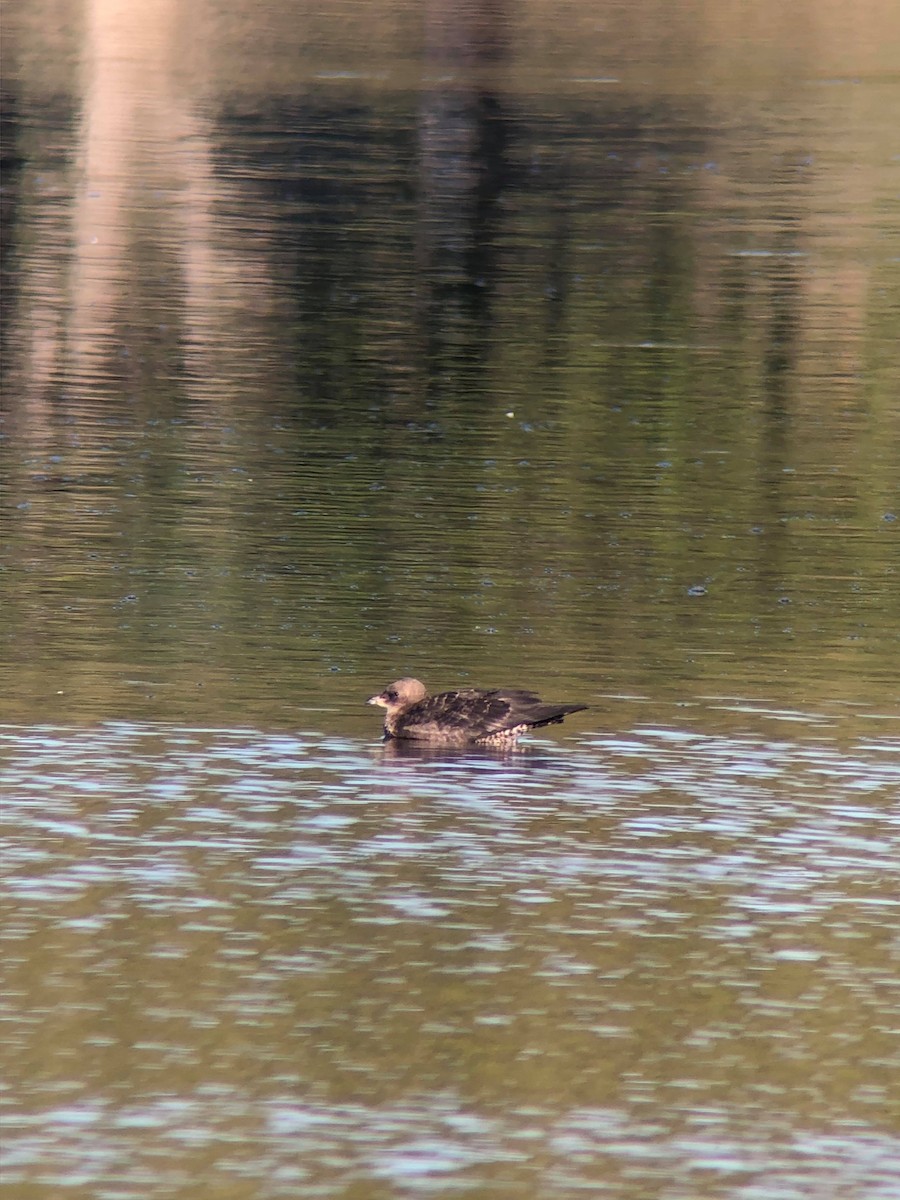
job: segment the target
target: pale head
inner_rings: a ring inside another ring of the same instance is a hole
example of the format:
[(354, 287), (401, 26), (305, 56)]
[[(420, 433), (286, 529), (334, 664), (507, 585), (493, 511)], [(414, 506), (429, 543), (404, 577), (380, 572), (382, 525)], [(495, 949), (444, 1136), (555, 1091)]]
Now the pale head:
[(367, 704), (380, 706), (392, 711), (402, 710), (426, 698), (428, 694), (426, 688), (419, 680), (407, 677), (398, 680), (390, 684), (380, 693), (371, 697), (367, 700)]

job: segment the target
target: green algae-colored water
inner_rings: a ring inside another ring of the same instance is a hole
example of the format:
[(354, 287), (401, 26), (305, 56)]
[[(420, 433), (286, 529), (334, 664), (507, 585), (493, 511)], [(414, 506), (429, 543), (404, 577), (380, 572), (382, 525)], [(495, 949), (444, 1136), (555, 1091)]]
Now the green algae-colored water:
[[(847, 29), (838, 14), (800, 4), (797, 24), (767, 7), (766, 38), (726, 10), (698, 18), (673, 5), (664, 30), (646, 6), (544, 8), (372, 6), (345, 22), (333, 7), (55, 5), (11, 3), (4, 12), (2, 558), (4, 917), (3, 1174), (12, 1196), (109, 1200), (434, 1197), (645, 1200), (888, 1200), (900, 1189), (895, 927), (900, 880), (900, 404), (895, 19), (864, 3)], [(514, 755), (393, 756), (365, 697), (405, 673), (434, 687), (515, 685), (588, 707)]]

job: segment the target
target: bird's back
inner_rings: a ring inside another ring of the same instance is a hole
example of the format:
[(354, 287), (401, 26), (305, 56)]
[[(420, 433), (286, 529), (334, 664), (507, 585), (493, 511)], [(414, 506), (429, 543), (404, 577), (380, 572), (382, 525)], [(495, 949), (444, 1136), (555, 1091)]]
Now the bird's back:
[(585, 705), (565, 705), (545, 703), (533, 692), (511, 689), (460, 689), (428, 697), (412, 705), (397, 716), (391, 724), (390, 736), (456, 744), (482, 744), (514, 742), (520, 733), (528, 729), (561, 721), (566, 714), (583, 710)]

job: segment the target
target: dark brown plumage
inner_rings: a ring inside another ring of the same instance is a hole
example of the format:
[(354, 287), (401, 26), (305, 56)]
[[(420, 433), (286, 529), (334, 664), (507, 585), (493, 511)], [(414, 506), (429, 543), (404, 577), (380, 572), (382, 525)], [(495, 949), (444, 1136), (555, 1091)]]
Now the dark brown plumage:
[(424, 685), (416, 679), (403, 678), (389, 685), (383, 692), (368, 699), (367, 703), (385, 707), (384, 739), (407, 739), (448, 746), (481, 745), (511, 747), (522, 733), (532, 728), (561, 722), (566, 714), (585, 710), (586, 705), (546, 703), (533, 693), (514, 689), (461, 689), (429, 696)]

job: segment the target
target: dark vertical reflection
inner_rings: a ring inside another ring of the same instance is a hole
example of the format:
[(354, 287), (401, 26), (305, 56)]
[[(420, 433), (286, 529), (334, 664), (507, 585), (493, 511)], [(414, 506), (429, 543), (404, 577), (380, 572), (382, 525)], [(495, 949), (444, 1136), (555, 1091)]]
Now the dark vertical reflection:
[[(791, 599), (787, 582), (790, 577), (791, 532), (787, 524), (792, 512), (791, 447), (792, 422), (791, 383), (796, 357), (797, 319), (801, 285), (795, 261), (789, 256), (793, 240), (788, 221), (775, 240), (779, 253), (769, 262), (766, 283), (768, 318), (761, 364), (763, 390), (763, 430), (761, 476), (765, 483), (762, 499), (767, 536), (763, 539), (758, 592), (763, 606), (772, 609), (775, 604), (787, 605)], [(788, 613), (782, 626), (788, 632), (790, 617)]]
[(503, 4), (488, 2), (461, 6), (436, 0), (429, 5), (426, 20), (426, 46), (418, 125), (419, 194), (416, 253), (418, 320), (430, 386), (440, 389), (442, 367), (458, 361), (481, 362), (490, 341), (500, 200), (507, 174), (505, 117), (497, 89), (497, 75), (506, 53), (507, 22)]
[(781, 410), (789, 397), (791, 374), (795, 365), (798, 337), (797, 321), (801, 298), (801, 285), (795, 256), (795, 241), (788, 224), (782, 226), (776, 242), (776, 250), (769, 282), (769, 308), (770, 316), (764, 360), (764, 373), (770, 405), (773, 410)]
[[(5, 314), (11, 301), (6, 288), (9, 253), (14, 243), (13, 238), (18, 198), (20, 194), (19, 177), (24, 160), (20, 153), (21, 124), (18, 97), (15, 92), (4, 89), (0, 92), (0, 175), (2, 182), (0, 189), (0, 270), (3, 274), (4, 285), (0, 299)], [(3, 320), (4, 330), (7, 323)]]

